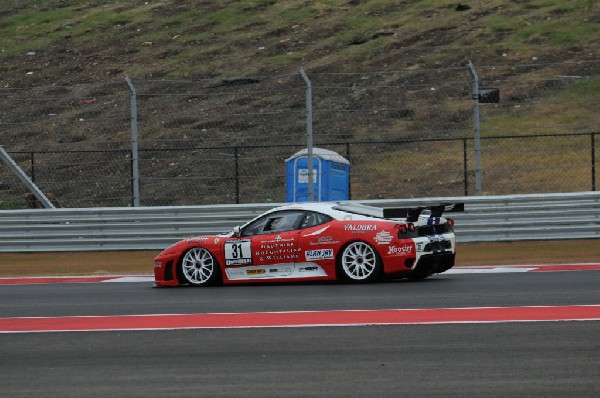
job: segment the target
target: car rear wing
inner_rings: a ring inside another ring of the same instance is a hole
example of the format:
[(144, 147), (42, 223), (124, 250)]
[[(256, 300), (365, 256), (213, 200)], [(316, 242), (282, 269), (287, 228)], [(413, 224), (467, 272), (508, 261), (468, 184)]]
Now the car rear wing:
[(408, 222), (413, 222), (417, 221), (419, 217), (424, 210), (431, 210), (431, 217), (441, 217), (444, 212), (448, 213), (455, 212), (464, 212), (464, 203), (455, 203), (453, 204), (443, 204), (428, 206), (422, 206), (410, 208), (383, 208), (383, 218), (406, 218)]

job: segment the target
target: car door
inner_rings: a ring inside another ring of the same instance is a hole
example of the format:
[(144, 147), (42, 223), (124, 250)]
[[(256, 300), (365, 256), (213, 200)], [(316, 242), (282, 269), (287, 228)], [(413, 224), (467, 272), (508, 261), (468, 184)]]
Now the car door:
[(240, 232), (240, 236), (236, 238), (231, 238), (224, 242), (224, 252), (226, 272), (229, 279), (235, 280), (286, 277), (293, 273), (295, 263), (301, 254), (301, 250), (298, 244), (299, 226), (303, 218), (304, 211), (298, 210), (287, 210), (267, 214), (244, 227)]
[(335, 262), (336, 250), (339, 246), (339, 241), (331, 230), (331, 226), (332, 217), (317, 212), (307, 211), (300, 226), (300, 233), (298, 237), (298, 245), (303, 248), (303, 253), (301, 257), (297, 262), (297, 269), (303, 272), (304, 276), (318, 276), (335, 275)]

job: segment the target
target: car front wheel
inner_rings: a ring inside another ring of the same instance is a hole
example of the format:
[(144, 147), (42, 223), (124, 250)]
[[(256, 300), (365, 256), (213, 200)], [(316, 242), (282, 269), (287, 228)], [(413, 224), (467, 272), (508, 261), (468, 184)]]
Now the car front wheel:
[(373, 280), (378, 277), (381, 271), (381, 262), (373, 247), (366, 243), (357, 241), (349, 244), (344, 248), (339, 258), (339, 267), (344, 277), (349, 280), (355, 282), (365, 282)]
[(213, 284), (217, 282), (219, 275), (219, 267), (213, 255), (207, 250), (203, 248), (197, 247), (189, 250), (185, 253), (181, 261), (180, 267), (180, 271), (183, 281), (195, 286), (204, 286)]

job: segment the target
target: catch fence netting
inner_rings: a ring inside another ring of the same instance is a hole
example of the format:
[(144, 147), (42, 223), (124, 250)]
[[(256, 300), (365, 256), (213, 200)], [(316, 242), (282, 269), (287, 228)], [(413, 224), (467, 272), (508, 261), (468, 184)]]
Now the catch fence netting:
[[(475, 158), (473, 80), (466, 66), (452, 68), (372, 71), (352, 73), (307, 72), (312, 95), (307, 99), (308, 85), (300, 73), (220, 79), (176, 80), (131, 79), (131, 87), (125, 80), (63, 87), (54, 86), (7, 88), (0, 89), (0, 144), (42, 191), (51, 193), (63, 207), (129, 206), (133, 204), (134, 184), (139, 184), (139, 204), (148, 206), (275, 202), (285, 201), (286, 181), (285, 160), (307, 145), (307, 115), (312, 115), (313, 146), (335, 151), (350, 161), (350, 199), (475, 195)], [(500, 89), (499, 102), (479, 103), (482, 194), (500, 194), (584, 191), (596, 190), (600, 113), (600, 60), (563, 63), (477, 67), (480, 89)], [(0, 169), (0, 199), (3, 208), (25, 207), (26, 188), (4, 164)], [(131, 150), (134, 130), (138, 151)]]

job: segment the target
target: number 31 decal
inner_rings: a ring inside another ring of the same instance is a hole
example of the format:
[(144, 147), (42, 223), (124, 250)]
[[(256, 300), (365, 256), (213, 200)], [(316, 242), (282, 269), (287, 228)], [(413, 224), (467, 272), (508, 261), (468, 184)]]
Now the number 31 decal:
[(247, 265), (252, 264), (251, 244), (250, 240), (230, 240), (225, 242), (225, 256), (226, 266), (239, 265)]

